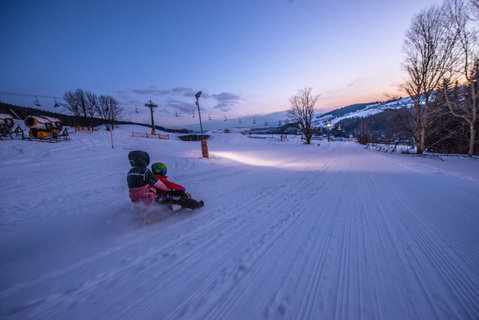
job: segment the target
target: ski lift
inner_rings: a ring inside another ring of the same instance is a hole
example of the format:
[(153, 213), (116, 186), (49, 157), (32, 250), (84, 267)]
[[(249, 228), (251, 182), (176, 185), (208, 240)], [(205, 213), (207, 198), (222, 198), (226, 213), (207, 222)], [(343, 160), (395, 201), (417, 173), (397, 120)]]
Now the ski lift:
[(267, 126), (268, 126), (268, 124), (266, 120), (265, 119), (264, 125)]
[(238, 120), (240, 124), (242, 123), (241, 118), (238, 119)]
[(177, 118), (179, 117), (178, 112), (176, 112), (175, 115)]
[(135, 111), (138, 115), (139, 111), (137, 107), (137, 105), (135, 105)]
[(54, 108), (56, 108), (60, 106), (61, 105), (57, 102), (55, 96), (54, 99)]
[(192, 113), (192, 118), (195, 118), (195, 114), (194, 109)]
[(208, 120), (211, 121), (212, 120), (211, 115), (209, 113)]
[(254, 116), (252, 123), (253, 121), (253, 124), (256, 124), (256, 121)]
[(35, 97), (34, 104), (37, 106), (41, 106), (41, 104), (40, 104), (38, 99), (36, 95)]

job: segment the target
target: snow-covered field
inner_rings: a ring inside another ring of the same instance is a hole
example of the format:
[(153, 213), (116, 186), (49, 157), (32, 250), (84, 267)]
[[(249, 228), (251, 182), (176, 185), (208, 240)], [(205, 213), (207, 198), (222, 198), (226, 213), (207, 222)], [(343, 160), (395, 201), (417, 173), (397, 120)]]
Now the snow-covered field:
[[(333, 142), (304, 146), (292, 139), (287, 142), (253, 139), (237, 134), (214, 134), (208, 142), (211, 159), (201, 159), (200, 142), (183, 142), (173, 136), (169, 141), (131, 137), (131, 130), (140, 131), (145, 129), (124, 126), (114, 132), (115, 148), (111, 148), (109, 132), (73, 133), (70, 141), (55, 144), (21, 141), (0, 141), (1, 198), (0, 219), (0, 319), (463, 319), (479, 319), (479, 160), (460, 157), (430, 158), (373, 151), (351, 142)], [(165, 207), (142, 210), (129, 203), (126, 174), (129, 169), (128, 152), (137, 149), (147, 151), (153, 161), (162, 161), (167, 165), (169, 179), (185, 186), (195, 199), (206, 201), (204, 208), (168, 216)], [(141, 215), (166, 216), (161, 222), (143, 227)]]

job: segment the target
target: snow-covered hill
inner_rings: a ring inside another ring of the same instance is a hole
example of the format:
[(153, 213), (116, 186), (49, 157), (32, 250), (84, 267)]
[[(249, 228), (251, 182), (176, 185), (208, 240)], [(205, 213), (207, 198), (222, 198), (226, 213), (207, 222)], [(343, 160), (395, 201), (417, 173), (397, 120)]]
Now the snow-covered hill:
[[(265, 139), (253, 139), (241, 134), (213, 134), (208, 143), (211, 159), (201, 159), (200, 142), (183, 142), (172, 134), (170, 140), (133, 138), (130, 131), (147, 131), (142, 127), (122, 126), (113, 133), (114, 150), (107, 130), (71, 134), (71, 141), (56, 143), (0, 140), (1, 205), (0, 210), (0, 319), (455, 319), (479, 319), (479, 197), (479, 160), (460, 157), (420, 157), (371, 151), (351, 142), (316, 141), (315, 145), (307, 146), (292, 138), (282, 142)], [(168, 165), (168, 178), (186, 187), (193, 197), (206, 201), (201, 210), (170, 215), (164, 207), (141, 208), (130, 204), (126, 182), (128, 152), (136, 149), (148, 151), (153, 161), (161, 161)], [(144, 215), (165, 217), (161, 222), (148, 226), (141, 226)]]
[(316, 116), (313, 122), (314, 126), (319, 127), (325, 127), (329, 124), (334, 124), (344, 119), (353, 118), (365, 118), (384, 111), (390, 109), (395, 109), (404, 107), (408, 107), (412, 106), (412, 102), (410, 98), (403, 98), (396, 100), (392, 100), (384, 102), (377, 102), (361, 104), (346, 107), (334, 110), (325, 114)]

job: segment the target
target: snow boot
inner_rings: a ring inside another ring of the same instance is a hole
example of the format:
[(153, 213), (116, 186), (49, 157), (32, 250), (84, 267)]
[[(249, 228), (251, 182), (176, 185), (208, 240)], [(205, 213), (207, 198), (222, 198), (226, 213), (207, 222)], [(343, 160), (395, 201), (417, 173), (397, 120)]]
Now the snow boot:
[(199, 202), (193, 199), (187, 199), (183, 205), (183, 206), (193, 210), (196, 209), (198, 209), (204, 206), (204, 202), (202, 200), (200, 201)]
[(187, 208), (192, 210), (197, 209), (203, 207), (204, 204), (203, 201), (201, 201), (199, 202), (193, 199), (183, 199), (173, 202), (180, 205), (184, 208)]

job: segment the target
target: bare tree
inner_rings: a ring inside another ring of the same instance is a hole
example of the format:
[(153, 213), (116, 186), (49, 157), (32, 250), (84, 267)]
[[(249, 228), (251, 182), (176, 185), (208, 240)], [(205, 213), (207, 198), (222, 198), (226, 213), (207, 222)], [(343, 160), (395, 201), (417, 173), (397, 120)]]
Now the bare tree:
[(288, 119), (292, 121), (300, 130), (305, 137), (306, 141), (306, 144), (310, 144), (312, 136), (314, 132), (312, 125), (312, 118), (313, 120), (315, 106), (320, 95), (311, 95), (312, 88), (306, 88), (298, 91), (298, 94), (290, 98), (291, 109), (288, 112)]
[(91, 119), (92, 119), (96, 116), (97, 112), (98, 104), (98, 99), (97, 95), (88, 91), (84, 91), (85, 99), (84, 97), (85, 103), (85, 107), (86, 115)]
[(439, 87), (441, 83), (451, 70), (454, 63), (454, 55), (453, 51), (456, 39), (446, 26), (447, 20), (440, 7), (432, 6), (418, 14), (414, 17), (407, 33), (403, 48), (406, 57), (403, 65), (408, 75), (408, 79), (402, 86), (403, 91), (414, 100), (414, 124), (415, 140), (418, 154), (422, 154), (425, 149), (426, 133), (429, 123), (430, 104), (433, 98), (434, 93)]
[(62, 105), (67, 109), (75, 116), (80, 117), (81, 113), (80, 107), (80, 103), (77, 101), (77, 97), (74, 92), (68, 91), (66, 93), (65, 91), (63, 98), (67, 103)]
[(117, 120), (123, 109), (119, 106), (119, 102), (111, 96), (100, 95), (98, 99), (98, 103), (96, 107), (96, 111), (101, 118), (105, 120), (109, 123), (111, 129), (113, 129), (113, 125), (115, 120)]
[(89, 97), (95, 99), (95, 95), (81, 89), (78, 89), (74, 92), (68, 91), (64, 93), (64, 98), (67, 102), (66, 108), (74, 114), (74, 115), (79, 116), (83, 115), (85, 119), (94, 117), (94, 106), (93, 108), (90, 100), (89, 102)]
[(80, 110), (82, 110), (84, 118), (87, 118), (87, 106), (86, 97), (84, 91), (81, 89), (77, 89), (74, 94), (75, 94), (77, 101), (79, 105)]
[[(462, 107), (470, 106), (471, 97), (467, 86), (455, 86), (447, 89), (441, 87), (440, 92), (436, 97), (433, 108), (435, 116), (431, 124), (431, 130), (428, 131), (427, 143), (430, 150), (434, 152), (453, 153), (468, 153), (469, 132), (469, 128), (467, 124), (463, 119), (456, 117), (450, 112), (447, 101)], [(447, 96), (443, 93), (443, 92), (447, 92)]]
[(474, 20), (479, 20), (479, 0), (470, 0), (470, 6), (472, 14)]
[(359, 123), (359, 131), (357, 135), (357, 138), (359, 143), (364, 145), (366, 144), (370, 141), (370, 137), (371, 133), (370, 132), (369, 127), (365, 120), (361, 120)]
[[(473, 17), (469, 13), (474, 12), (474, 1), (469, 5), (462, 0), (446, 0), (444, 7), (448, 18), (449, 26), (456, 36), (457, 40), (456, 44), (458, 57), (457, 66), (454, 71), (455, 81), (455, 86), (454, 90), (457, 92), (462, 85), (468, 92), (469, 99), (460, 98), (451, 100), (448, 93), (450, 81), (444, 81), (443, 90), (445, 101), (450, 112), (454, 116), (461, 119), (466, 122), (469, 128), (468, 156), (474, 155), (474, 150), (476, 131), (476, 127), (478, 119), (478, 95), (479, 51), (479, 45), (477, 24), (473, 21)], [(475, 10), (479, 10), (479, 5), (477, 0)]]

